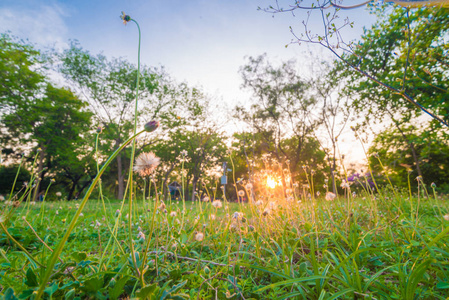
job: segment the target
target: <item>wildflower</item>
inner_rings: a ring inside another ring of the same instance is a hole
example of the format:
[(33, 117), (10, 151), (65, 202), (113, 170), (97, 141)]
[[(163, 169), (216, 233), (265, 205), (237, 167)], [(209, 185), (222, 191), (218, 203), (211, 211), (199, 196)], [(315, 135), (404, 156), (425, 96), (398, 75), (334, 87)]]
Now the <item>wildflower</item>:
[(431, 186), (433, 189), (436, 188), (436, 184), (433, 182), (432, 181)]
[(447, 221), (449, 221), (449, 214), (447, 214), (442, 217)]
[(57, 192), (54, 194), (58, 197), (61, 197), (62, 195), (62, 193), (61, 192)]
[(35, 201), (31, 201), (30, 204), (31, 205), (35, 205), (37, 203)]
[(202, 241), (204, 238), (204, 234), (200, 232), (197, 232), (195, 236), (195, 240), (198, 241)]
[(207, 202), (211, 199), (210, 198), (206, 196), (206, 197), (203, 198), (203, 202)]
[(98, 126), (96, 130), (96, 131), (98, 134), (102, 133), (102, 127), (100, 126)]
[(238, 219), (243, 217), (243, 213), (238, 212), (234, 212), (233, 217), (234, 219)]
[(55, 179), (53, 177), (50, 181), (52, 182), (50, 183), (54, 183), (55, 181)]
[(188, 154), (186, 150), (183, 150), (179, 153), (184, 157), (188, 155), (186, 154)]
[(219, 200), (215, 200), (212, 202), (212, 206), (214, 206), (216, 208), (221, 208), (222, 206), (222, 202)]
[(172, 211), (170, 214), (171, 217), (176, 217), (177, 214), (176, 211)]
[(352, 196), (355, 197), (356, 197), (356, 192), (354, 192), (356, 191), (352, 192)]
[(343, 180), (340, 186), (344, 189), (347, 188), (349, 189), (350, 185), (349, 182), (348, 182), (345, 180)]
[(265, 208), (262, 214), (263, 216), (267, 216), (270, 212), (271, 211), (267, 208)]
[(95, 227), (97, 227), (101, 226), (101, 224), (97, 219), (96, 222)]
[(245, 192), (243, 190), (239, 190), (238, 192), (238, 196), (241, 197), (245, 196)]
[(421, 176), (417, 176), (416, 179), (418, 182), (422, 182), (423, 180), (422, 176), (420, 175)]
[(141, 240), (145, 240), (145, 234), (141, 231), (139, 231), (137, 238), (137, 239)]
[(335, 194), (331, 192), (327, 192), (325, 198), (327, 201), (331, 201), (336, 198), (336, 194)]
[(119, 17), (124, 21), (122, 22), (126, 25), (130, 20), (131, 22), (131, 17), (128, 15), (126, 15), (122, 10), (122, 15)]
[(160, 158), (156, 157), (154, 153), (150, 152), (146, 153), (147, 152), (142, 152), (137, 158), (135, 162), (135, 165), (133, 169), (136, 172), (142, 177), (149, 176), (159, 164), (160, 162)]
[(247, 183), (245, 187), (247, 190), (248, 190), (252, 189), (253, 185), (251, 183)]
[(2, 195), (0, 195), (0, 201), (4, 201), (5, 199), (6, 198)]
[(66, 219), (64, 219), (66, 218), (62, 219), (62, 223), (66, 223)]
[(215, 220), (216, 218), (217, 217), (213, 214), (212, 213), (209, 217), (210, 220)]
[(255, 202), (256, 207), (257, 206), (261, 206), (263, 203), (263, 201), (261, 200), (259, 200)]
[(320, 191), (317, 191), (316, 194), (318, 196), (320, 196)]
[(57, 209), (55, 213), (57, 215), (59, 215), (59, 213)]
[(81, 217), (84, 216), (83, 212), (82, 214), (81, 212), (79, 216)]

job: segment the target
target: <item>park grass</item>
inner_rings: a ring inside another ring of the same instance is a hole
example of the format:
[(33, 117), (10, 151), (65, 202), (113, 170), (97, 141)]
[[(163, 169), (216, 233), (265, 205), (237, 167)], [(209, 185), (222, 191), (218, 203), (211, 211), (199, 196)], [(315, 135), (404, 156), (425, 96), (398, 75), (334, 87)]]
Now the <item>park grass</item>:
[[(188, 202), (170, 201), (135, 199), (132, 214), (132, 233), (136, 265), (144, 274), (136, 272), (128, 240), (128, 208), (118, 201), (111, 201), (89, 200), (69, 237), (46, 287), (45, 298), (59, 299), (118, 299), (137, 298), (162, 299), (405, 299), (445, 299), (449, 291), (449, 222), (444, 217), (448, 211), (447, 200), (430, 196), (409, 198), (409, 194), (384, 190), (354, 198), (350, 194), (327, 202), (323, 197), (305, 198), (295, 194), (294, 198), (259, 196), (259, 206), (254, 202), (243, 204), (222, 202), (222, 207), (216, 208), (209, 202)], [(67, 227), (76, 210), (78, 201), (48, 201), (42, 209), (40, 202), (34, 205), (24, 201), (19, 207), (3, 206), (3, 216), (10, 216), (1, 224), (8, 230), (9, 238), (4, 231), (0, 236), (1, 254), (0, 260), (1, 292), (6, 297), (14, 292), (21, 299), (31, 298), (41, 283), (45, 264)], [(142, 276), (147, 286), (142, 287)]]

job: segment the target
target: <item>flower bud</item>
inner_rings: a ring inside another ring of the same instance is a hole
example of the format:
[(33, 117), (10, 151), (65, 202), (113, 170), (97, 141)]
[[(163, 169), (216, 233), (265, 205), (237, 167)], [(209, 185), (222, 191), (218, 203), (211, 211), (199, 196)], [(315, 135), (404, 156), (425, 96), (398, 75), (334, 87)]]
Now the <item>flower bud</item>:
[(152, 132), (156, 130), (159, 126), (159, 121), (151, 121), (147, 123), (146, 123), (144, 127), (146, 132)]

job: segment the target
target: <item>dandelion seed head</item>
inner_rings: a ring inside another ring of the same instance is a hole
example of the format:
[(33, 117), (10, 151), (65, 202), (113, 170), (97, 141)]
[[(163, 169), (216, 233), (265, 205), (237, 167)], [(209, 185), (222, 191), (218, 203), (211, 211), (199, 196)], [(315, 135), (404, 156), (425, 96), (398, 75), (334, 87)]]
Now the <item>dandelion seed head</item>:
[(219, 200), (215, 200), (212, 202), (212, 206), (214, 206), (216, 208), (221, 208), (222, 206), (222, 202)]
[(149, 176), (159, 164), (160, 162), (160, 158), (155, 155), (154, 153), (150, 152), (142, 152), (136, 159), (135, 164), (133, 170), (138, 173), (141, 177)]

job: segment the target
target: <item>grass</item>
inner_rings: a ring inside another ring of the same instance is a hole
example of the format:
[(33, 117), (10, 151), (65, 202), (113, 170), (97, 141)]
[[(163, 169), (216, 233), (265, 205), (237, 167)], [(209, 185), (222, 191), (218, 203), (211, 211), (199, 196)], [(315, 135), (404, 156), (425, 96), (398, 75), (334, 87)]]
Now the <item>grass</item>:
[[(101, 201), (90, 199), (85, 208), (59, 257), (45, 290), (44, 297), (56, 299), (121, 299), (135, 297), (154, 299), (415, 299), (444, 299), (449, 291), (449, 275), (448, 222), (442, 217), (448, 210), (446, 202), (432, 197), (421, 199), (408, 199), (408, 194), (396, 194), (383, 191), (382, 195), (367, 194), (362, 197), (346, 199), (341, 197), (328, 202), (322, 198), (287, 201), (284, 197), (268, 200), (268, 196), (257, 197), (264, 203), (260, 206), (253, 204), (223, 203), (223, 207), (217, 209), (208, 202), (187, 202), (184, 214), (182, 202), (168, 201), (163, 208), (160, 201), (136, 199), (132, 214), (132, 233), (137, 271), (131, 255), (128, 239), (128, 208), (124, 206), (119, 214), (121, 202), (105, 202), (106, 214)], [(46, 202), (45, 207), (23, 203), (18, 207), (4, 206), (3, 211), (11, 210), (10, 218), (2, 223), (10, 235), (27, 250), (27, 254), (3, 232), (0, 238), (1, 249), (0, 270), (2, 292), (5, 296), (14, 290), (16, 296), (23, 299), (32, 297), (41, 284), (46, 261), (66, 230), (79, 202)], [(201, 241), (198, 231), (205, 235)]]

